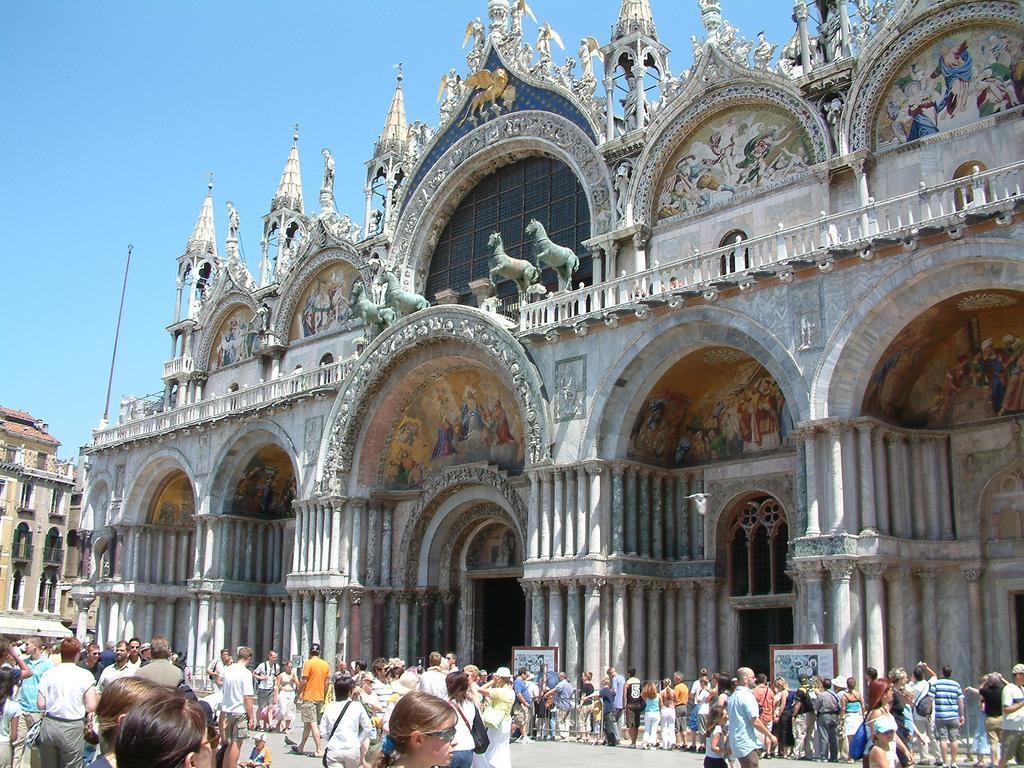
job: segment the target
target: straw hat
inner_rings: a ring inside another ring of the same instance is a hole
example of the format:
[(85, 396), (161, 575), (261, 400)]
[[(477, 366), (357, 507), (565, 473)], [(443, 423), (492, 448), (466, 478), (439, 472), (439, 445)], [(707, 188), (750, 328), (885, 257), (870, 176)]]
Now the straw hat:
[(418, 690), (420, 681), (418, 675), (414, 672), (410, 670), (403, 673), (398, 680), (392, 683), (393, 690), (401, 696), (413, 691)]

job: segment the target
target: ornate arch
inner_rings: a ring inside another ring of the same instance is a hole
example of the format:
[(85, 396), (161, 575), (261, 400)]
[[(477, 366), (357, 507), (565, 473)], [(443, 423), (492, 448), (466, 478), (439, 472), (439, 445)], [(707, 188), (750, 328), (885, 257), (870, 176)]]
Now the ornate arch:
[(429, 478), (425, 483), (419, 499), (409, 515), (400, 540), (408, 543), (404, 553), (405, 561), (400, 570), (406, 584), (410, 588), (416, 586), (422, 549), (429, 543), (425, 541), (428, 528), (443, 504), (460, 492), (472, 487), (482, 487), (493, 492), (490, 499), (481, 499), (482, 503), (500, 507), (505, 513), (498, 518), (510, 524), (516, 531), (522, 541), (526, 540), (528, 511), (524, 502), (502, 473), (497, 472), (490, 468), (476, 465), (467, 465), (450, 468)]
[(869, 292), (851, 305), (830, 334), (811, 382), (810, 419), (845, 418), (859, 414), (867, 387), (878, 360), (893, 340), (911, 320), (927, 308), (957, 293), (982, 289), (1012, 289), (1024, 291), (1024, 264), (1020, 260), (1020, 241), (1010, 239), (978, 238), (939, 245), (922, 251), (878, 278)]
[(321, 250), (302, 262), (299, 268), (290, 271), (281, 288), (280, 299), (277, 305), (272, 322), (273, 333), (279, 343), (286, 344), (289, 342), (291, 322), (300, 297), (314, 277), (325, 267), (333, 263), (347, 263), (363, 276), (364, 281), (369, 283), (370, 279), (365, 261), (351, 246), (341, 245)]
[[(298, 491), (297, 498), (304, 498), (302, 491), (306, 479), (303, 475), (295, 444), (288, 433), (277, 423), (263, 419), (260, 419), (243, 424), (226, 438), (210, 464), (210, 479), (208, 497), (212, 508), (205, 511), (220, 515), (227, 494), (233, 489), (229, 482), (242, 468), (243, 462), (249, 458), (254, 451), (267, 444), (272, 444), (284, 452), (291, 462)], [(218, 503), (218, 509), (212, 509), (214, 503)], [(262, 436), (266, 436), (265, 440), (258, 440)], [(240, 448), (245, 452), (238, 454)]]
[[(859, 75), (851, 87), (849, 101), (851, 108), (844, 111), (842, 134), (849, 137), (850, 151), (870, 149), (874, 146), (873, 129), (886, 90), (896, 73), (916, 55), (926, 43), (944, 33), (953, 31), (966, 23), (988, 22), (1021, 27), (1021, 9), (1019, 3), (1006, 0), (982, 0), (974, 3), (946, 3), (924, 17), (912, 20), (912, 26), (904, 25), (892, 27), (889, 33), (877, 36), (862, 54), (859, 67)], [(892, 55), (897, 50), (903, 55)]]
[(555, 114), (536, 111), (522, 111), (502, 115), (472, 130), (446, 150), (415, 188), (410, 188), (396, 232), (390, 259), (408, 275), (412, 275), (417, 288), (422, 287), (433, 248), (451, 213), (459, 201), (478, 181), (498, 168), (527, 156), (540, 154), (560, 160), (570, 167), (580, 180), (587, 196), (592, 224), (591, 236), (602, 234), (612, 229), (614, 215), (610, 174), (603, 157), (587, 134), (570, 120)]
[(147, 456), (144, 462), (125, 483), (119, 519), (110, 523), (126, 523), (138, 525), (145, 523), (144, 516), (163, 479), (172, 472), (179, 471), (185, 475), (190, 484), (194, 499), (198, 502), (200, 495), (195, 472), (183, 453), (175, 448), (167, 447)]
[(491, 358), (510, 386), (523, 420), (527, 460), (532, 465), (550, 458), (549, 416), (547, 399), (542, 379), (523, 348), (509, 332), (492, 321), (486, 314), (474, 308), (446, 305), (424, 309), (407, 316), (374, 339), (361, 356), (343, 385), (331, 411), (321, 444), (316, 477), (322, 489), (340, 491), (341, 477), (351, 469), (358, 431), (363, 421), (369, 402), (386, 383), (391, 371), (408, 356), (429, 346), (446, 344), (471, 345)]
[(196, 370), (202, 372), (209, 372), (209, 361), (216, 334), (221, 325), (231, 312), (241, 306), (248, 308), (255, 315), (258, 305), (251, 295), (238, 290), (232, 290), (221, 298), (216, 304), (216, 309), (208, 313), (202, 313), (200, 320), (201, 335), (193, 356)]
[[(694, 87), (691, 97), (676, 100), (669, 111), (659, 117), (649, 131), (651, 138), (637, 161), (637, 168), (629, 195), (626, 212), (627, 223), (643, 223), (654, 226), (655, 187), (673, 154), (682, 141), (705, 120), (714, 115), (738, 106), (765, 104), (790, 113), (807, 133), (813, 153), (812, 164), (818, 164), (829, 160), (828, 131), (821, 118), (793, 87), (779, 78), (779, 82), (751, 78), (746, 75), (731, 80), (709, 90)], [(691, 78), (691, 83), (703, 84), (699, 69)], [(793, 183), (788, 179), (783, 185)], [(713, 52), (708, 56), (718, 56)]]
[[(438, 586), (443, 590), (457, 588), (461, 563), (467, 547), (480, 532), (491, 524), (501, 523), (517, 531), (517, 526), (511, 514), (498, 504), (487, 503), (475, 506), (460, 513), (457, 521), (448, 531), (442, 543), (438, 560), (439, 571)], [(526, 544), (520, 539), (520, 545)]]
[[(777, 382), (790, 408), (794, 423), (808, 417), (807, 384), (796, 361), (781, 340), (768, 329), (748, 316), (728, 308), (702, 305), (689, 308), (650, 325), (626, 345), (618, 360), (612, 365), (596, 391), (580, 449), (579, 460), (595, 457), (611, 459), (625, 456), (632, 421), (649, 388), (676, 362), (698, 348), (712, 345), (732, 347), (743, 351), (763, 366)], [(623, 379), (633, 384), (628, 388), (618, 384)]]

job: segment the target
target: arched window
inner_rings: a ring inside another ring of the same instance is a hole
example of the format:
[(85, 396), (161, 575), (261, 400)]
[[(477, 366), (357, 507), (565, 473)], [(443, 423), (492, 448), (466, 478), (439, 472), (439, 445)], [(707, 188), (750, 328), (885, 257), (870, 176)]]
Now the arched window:
[(51, 527), (47, 533), (44, 542), (44, 563), (60, 564), (62, 560), (62, 540), (60, 532), (56, 527)]
[(733, 596), (748, 595), (780, 594), (792, 592), (792, 582), (785, 572), (788, 542), (788, 527), (784, 511), (779, 503), (772, 497), (762, 497), (743, 502), (735, 512), (729, 535), (727, 554), (730, 580), (730, 591)]
[[(959, 211), (977, 205), (983, 205), (990, 197), (990, 190), (988, 184), (984, 183), (979, 191), (983, 194), (977, 195), (973, 185), (968, 184), (957, 187), (954, 192), (954, 199), (955, 209)], [(958, 166), (953, 175), (953, 179), (969, 179), (974, 173), (989, 170), (983, 162), (975, 160), (970, 160)]]
[(720, 275), (723, 276), (750, 268), (749, 249), (741, 245), (742, 241), (748, 239), (746, 233), (738, 229), (734, 229), (726, 234), (719, 243), (719, 247), (732, 246), (730, 251), (723, 253), (720, 257)]
[[(540, 222), (552, 242), (573, 249), (581, 259), (579, 269), (572, 275), (572, 285), (591, 285), (591, 258), (581, 246), (590, 236), (589, 205), (583, 188), (573, 171), (561, 161), (542, 157), (531, 157), (505, 166), (480, 181), (459, 203), (440, 236), (432, 254), (424, 295), (431, 300), (443, 289), (454, 290), (459, 296), (459, 303), (473, 303), (475, 299), (469, 285), (471, 281), (488, 278), (490, 250), (487, 242), (495, 231), (501, 232), (503, 250), (511, 257), (535, 262), (524, 229), (532, 218)], [(517, 287), (512, 281), (501, 281), (497, 293), (500, 298), (511, 298), (517, 294)], [(547, 267), (543, 273), (543, 282), (551, 292), (557, 289), (555, 272)]]
[(233, 393), (239, 391), (239, 385), (236, 381), (235, 383), (230, 384), (227, 391), (230, 393)]
[(332, 364), (334, 361), (334, 356), (330, 353), (325, 353), (321, 358), (319, 362), (319, 366), (324, 366)]
[(21, 522), (15, 530), (12, 545), (12, 554), (15, 559), (24, 560), (30, 560), (32, 556), (32, 533), (27, 523)]
[(209, 287), (213, 284), (215, 277), (212, 265), (208, 262), (204, 262), (200, 267), (198, 271), (198, 279), (196, 285), (196, 296), (199, 301), (203, 300)]
[(15, 569), (13, 573), (12, 582), (12, 587), (10, 605), (10, 610), (21, 610), (21, 606), (23, 594), (24, 580), (24, 575), (21, 569)]

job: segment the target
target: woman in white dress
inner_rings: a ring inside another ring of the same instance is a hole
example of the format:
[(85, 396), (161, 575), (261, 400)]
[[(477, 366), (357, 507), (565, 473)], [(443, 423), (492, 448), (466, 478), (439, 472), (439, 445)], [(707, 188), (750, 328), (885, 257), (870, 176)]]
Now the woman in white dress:
[(484, 757), (489, 768), (511, 768), (510, 738), (511, 728), (511, 712), (515, 697), (512, 686), (512, 676), (508, 667), (502, 666), (493, 673), (491, 680), (479, 688), (486, 701), (482, 714), (483, 723), (487, 726), (489, 745)]
[(299, 682), (296, 676), (291, 660), (285, 662), (284, 666), (280, 674), (275, 678), (275, 702), (278, 708), (278, 728), (282, 733), (289, 734), (295, 714), (295, 697)]

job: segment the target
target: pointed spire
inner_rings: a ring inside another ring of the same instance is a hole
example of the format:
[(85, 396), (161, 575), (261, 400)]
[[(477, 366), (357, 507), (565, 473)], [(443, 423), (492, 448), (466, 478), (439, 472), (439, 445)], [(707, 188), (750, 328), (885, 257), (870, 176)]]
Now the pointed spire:
[(299, 137), (298, 130), (298, 124), (296, 124), (293, 136), (293, 145), (290, 151), (283, 170), (279, 185), (271, 206), (272, 212), (281, 208), (287, 208), (299, 213), (303, 213), (303, 203), (301, 177), (297, 142)]
[(380, 137), (378, 151), (384, 150), (390, 142), (405, 143), (408, 137), (408, 125), (406, 117), (402, 84), (403, 76), (402, 65), (400, 62), (397, 66), (397, 80), (395, 92), (388, 112), (383, 131)]
[(195, 251), (216, 256), (216, 240), (212, 199), (213, 175), (211, 171), (208, 186), (208, 191), (200, 211), (196, 224), (187, 244), (186, 253)]
[(619, 17), (613, 33), (613, 40), (623, 37), (633, 32), (638, 31), (657, 40), (657, 33), (649, 0), (621, 0)]

